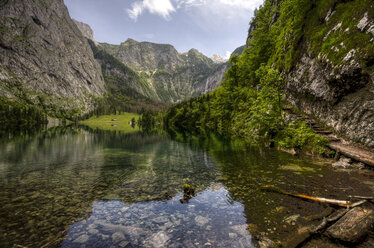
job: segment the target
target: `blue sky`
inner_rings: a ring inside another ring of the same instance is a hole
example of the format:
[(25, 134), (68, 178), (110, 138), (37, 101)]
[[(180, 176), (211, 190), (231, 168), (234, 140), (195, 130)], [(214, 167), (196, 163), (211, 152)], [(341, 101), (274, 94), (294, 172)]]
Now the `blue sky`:
[(72, 18), (89, 24), (94, 31), (96, 41), (114, 44), (119, 44), (130, 38), (140, 41), (146, 41), (172, 44), (179, 52), (185, 52), (194, 47), (209, 57), (215, 54), (225, 57), (238, 47), (245, 44), (249, 23), (253, 15), (253, 10), (261, 4), (264, 0), (64, 0)]

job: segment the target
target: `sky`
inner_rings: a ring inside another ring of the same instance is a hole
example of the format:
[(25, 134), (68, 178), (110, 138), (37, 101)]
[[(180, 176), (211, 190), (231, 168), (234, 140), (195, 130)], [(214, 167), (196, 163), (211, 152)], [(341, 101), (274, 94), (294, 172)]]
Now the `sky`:
[(245, 44), (250, 21), (253, 16), (254, 9), (262, 4), (264, 0), (64, 0), (72, 18), (90, 25), (94, 32), (95, 40), (112, 44), (119, 44), (130, 38), (139, 41), (146, 41), (172, 45), (180, 52), (186, 52), (193, 48), (210, 57), (215, 53), (226, 59), (236, 48)]

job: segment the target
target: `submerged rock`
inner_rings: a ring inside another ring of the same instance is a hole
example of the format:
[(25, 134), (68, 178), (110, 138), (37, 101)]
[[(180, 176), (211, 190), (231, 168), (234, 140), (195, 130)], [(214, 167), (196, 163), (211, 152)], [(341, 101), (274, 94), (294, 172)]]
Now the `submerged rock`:
[(205, 217), (201, 216), (197, 216), (196, 218), (195, 216), (195, 221), (198, 226), (203, 226), (209, 222), (209, 219)]
[(362, 207), (357, 207), (351, 210), (338, 221), (333, 225), (327, 229), (326, 234), (331, 238), (339, 240), (344, 242), (351, 243), (357, 243), (363, 240), (367, 235), (371, 228), (374, 223), (374, 211), (372, 208)]
[(91, 234), (97, 234), (100, 232), (96, 229), (88, 229), (88, 232)]
[(331, 165), (336, 169), (363, 169), (365, 166), (366, 165), (360, 162), (353, 162), (351, 158), (346, 158), (348, 157), (341, 156), (339, 160)]
[(291, 225), (291, 224), (296, 222), (300, 216), (298, 213), (297, 215), (293, 215), (288, 217), (284, 219), (284, 222), (290, 225)]
[(157, 248), (166, 247), (166, 245), (168, 241), (170, 238), (163, 230), (152, 235), (149, 239), (145, 241), (146, 246), (148, 247), (148, 246)]
[(275, 243), (276, 242), (274, 242), (268, 238), (266, 237), (260, 237), (258, 238), (257, 239), (257, 243), (259, 248), (273, 248), (277, 247)]
[(120, 232), (116, 232), (110, 237), (112, 237), (112, 241), (115, 243), (118, 243), (124, 240), (125, 238), (124, 234)]
[(339, 161), (336, 162), (332, 164), (333, 167), (337, 169), (345, 169), (350, 168), (352, 161), (350, 158), (347, 158), (343, 156), (341, 156), (339, 160)]
[(229, 233), (229, 237), (232, 239), (233, 239), (237, 238), (237, 234), (235, 233)]
[(77, 243), (81, 243), (81, 244), (85, 243), (89, 240), (89, 236), (86, 234), (84, 234), (80, 236), (72, 242)]
[(188, 203), (191, 198), (195, 196), (195, 190), (192, 186), (188, 184), (184, 184), (183, 188), (184, 194), (182, 199), (180, 199), (180, 201), (183, 205), (183, 203)]
[(131, 238), (135, 239), (139, 238), (139, 236), (147, 234), (147, 231), (141, 228), (137, 227), (129, 226), (115, 225), (99, 221), (99, 222), (95, 223), (100, 226), (104, 231), (114, 233), (114, 234), (118, 232), (119, 233), (125, 234), (130, 236)]
[(247, 229), (247, 225), (245, 224), (241, 225), (236, 225), (231, 227), (231, 229), (235, 230), (237, 233), (243, 236), (245, 236), (250, 232)]
[(119, 247), (125, 247), (130, 243), (126, 241), (121, 241), (123, 242), (119, 243)]

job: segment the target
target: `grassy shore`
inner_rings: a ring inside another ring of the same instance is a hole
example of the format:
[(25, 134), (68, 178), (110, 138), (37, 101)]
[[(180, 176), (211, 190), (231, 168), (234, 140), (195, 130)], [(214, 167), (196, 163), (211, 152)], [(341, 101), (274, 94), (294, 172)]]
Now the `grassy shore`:
[(80, 122), (82, 124), (88, 126), (92, 128), (98, 128), (104, 130), (108, 130), (125, 132), (129, 133), (138, 131), (139, 130), (137, 126), (133, 128), (129, 123), (133, 117), (137, 121), (139, 117), (139, 115), (138, 114), (130, 113), (120, 113), (122, 114), (112, 115), (106, 115), (97, 117), (93, 117), (84, 121)]

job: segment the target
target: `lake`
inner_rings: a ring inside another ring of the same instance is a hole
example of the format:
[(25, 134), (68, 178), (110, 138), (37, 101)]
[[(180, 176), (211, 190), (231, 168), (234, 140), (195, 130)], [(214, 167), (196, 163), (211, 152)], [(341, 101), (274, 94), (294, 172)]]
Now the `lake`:
[[(258, 238), (267, 237), (275, 241), (284, 240), (300, 227), (321, 222), (307, 217), (317, 215), (326, 209), (328, 205), (295, 198), (274, 192), (261, 190), (262, 185), (274, 185), (290, 192), (344, 200), (350, 195), (361, 194), (372, 194), (374, 190), (374, 176), (372, 171), (346, 170), (332, 170), (331, 161), (304, 156), (296, 157), (278, 150), (247, 144), (240, 140), (228, 139), (213, 135), (205, 136), (193, 136), (178, 134), (146, 134), (139, 132), (129, 134), (117, 132), (94, 130), (83, 127), (57, 127), (39, 133), (0, 139), (0, 247), (255, 247)], [(196, 194), (187, 202), (181, 202), (184, 183), (193, 186)]]

